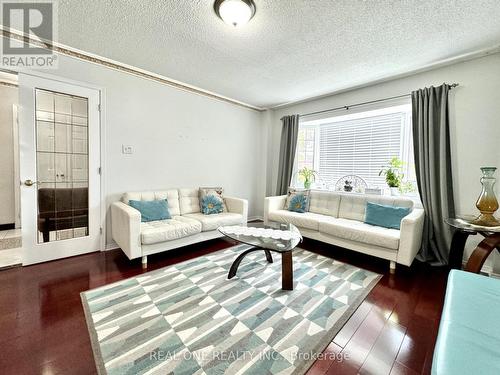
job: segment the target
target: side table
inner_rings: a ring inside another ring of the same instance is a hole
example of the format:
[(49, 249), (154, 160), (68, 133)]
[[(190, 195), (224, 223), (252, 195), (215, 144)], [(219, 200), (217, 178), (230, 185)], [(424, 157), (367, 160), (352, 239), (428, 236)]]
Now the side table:
[(464, 217), (449, 218), (444, 221), (455, 229), (450, 248), (449, 259), (449, 267), (453, 269), (461, 269), (464, 250), (466, 241), (469, 236), (479, 234), (486, 238), (476, 247), (471, 255), (464, 269), (470, 272), (479, 273), (488, 256), (496, 249), (500, 252), (500, 226), (493, 227), (489, 227), (472, 224), (473, 216), (462, 216)]

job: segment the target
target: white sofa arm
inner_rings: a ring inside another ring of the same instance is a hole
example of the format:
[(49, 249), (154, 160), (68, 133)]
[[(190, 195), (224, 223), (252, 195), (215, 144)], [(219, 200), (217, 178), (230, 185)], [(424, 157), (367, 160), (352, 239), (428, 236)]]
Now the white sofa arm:
[(238, 213), (242, 215), (243, 217), (242, 224), (245, 226), (248, 220), (248, 201), (249, 200), (232, 197), (224, 197), (224, 200), (226, 205), (229, 212), (234, 213)]
[(283, 195), (281, 196), (275, 196), (267, 197), (265, 198), (264, 207), (264, 223), (268, 225), (269, 221), (268, 216), (270, 212), (283, 209), (286, 201), (287, 195)]
[(114, 240), (120, 247), (128, 257), (130, 259), (138, 258), (142, 256), (141, 239), (140, 231), (141, 229), (141, 215), (139, 211), (132, 207), (122, 202), (114, 202), (111, 206), (111, 216), (112, 236)]
[(425, 213), (423, 209), (414, 208), (411, 213), (403, 218), (401, 222), (400, 233), (400, 243), (397, 258), (397, 263), (403, 264), (409, 266), (411, 265), (421, 246), (424, 223)]

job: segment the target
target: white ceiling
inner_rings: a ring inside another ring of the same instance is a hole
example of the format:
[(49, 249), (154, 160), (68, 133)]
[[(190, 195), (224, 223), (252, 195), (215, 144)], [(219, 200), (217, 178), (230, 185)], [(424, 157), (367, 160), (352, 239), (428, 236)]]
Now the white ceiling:
[(433, 0), (405, 1), (376, 0), (366, 1), (344, 0), (255, 0), (257, 12), (254, 18), (242, 28), (234, 29), (217, 18), (213, 10), (213, 0), (59, 0), (59, 43), (138, 67), (177, 80), (259, 107), (268, 107), (321, 95), (412, 71), (458, 56), (500, 44), (500, 0)]

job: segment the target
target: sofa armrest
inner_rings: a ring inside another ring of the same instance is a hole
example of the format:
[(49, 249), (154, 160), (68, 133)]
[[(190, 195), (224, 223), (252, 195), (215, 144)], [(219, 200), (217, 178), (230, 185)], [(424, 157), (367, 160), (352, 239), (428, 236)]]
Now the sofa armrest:
[(139, 211), (132, 207), (122, 202), (114, 202), (111, 206), (111, 216), (112, 236), (114, 240), (129, 258), (130, 259), (138, 258), (142, 256), (141, 239), (140, 231), (141, 229), (141, 215)]
[(267, 197), (265, 198), (264, 207), (264, 223), (268, 225), (269, 221), (268, 216), (270, 212), (282, 209), (284, 208), (287, 196), (288, 195), (283, 195), (279, 196), (275, 196)]
[(243, 223), (245, 226), (248, 220), (248, 201), (249, 200), (232, 197), (224, 197), (224, 200), (226, 205), (229, 212), (233, 213), (237, 213), (243, 215), (242, 225)]
[(400, 243), (397, 258), (397, 263), (403, 264), (409, 266), (411, 265), (416, 255), (419, 251), (421, 246), (424, 223), (425, 213), (423, 209), (414, 208), (411, 213), (403, 218), (401, 222), (400, 235)]

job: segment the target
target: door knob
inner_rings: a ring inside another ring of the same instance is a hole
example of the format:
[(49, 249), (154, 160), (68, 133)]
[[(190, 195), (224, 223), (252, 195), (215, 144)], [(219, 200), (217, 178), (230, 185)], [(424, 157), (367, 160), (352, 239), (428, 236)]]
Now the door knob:
[(28, 179), (24, 181), (24, 184), (27, 186), (31, 186), (37, 183), (38, 182), (33, 181), (29, 179)]

